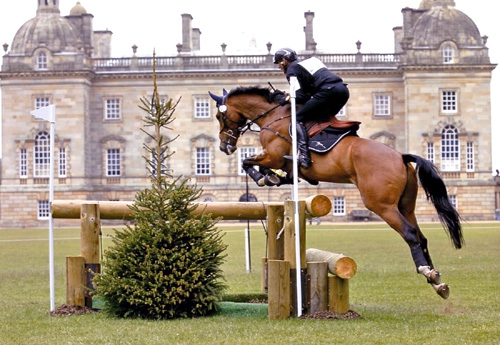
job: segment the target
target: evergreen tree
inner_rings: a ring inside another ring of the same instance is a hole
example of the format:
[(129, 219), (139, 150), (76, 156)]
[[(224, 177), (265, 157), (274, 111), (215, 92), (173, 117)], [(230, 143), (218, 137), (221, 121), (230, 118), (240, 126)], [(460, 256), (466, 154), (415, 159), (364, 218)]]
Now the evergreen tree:
[(97, 275), (94, 281), (96, 287), (95, 294), (104, 300), (105, 310), (116, 316), (158, 319), (196, 317), (214, 313), (225, 289), (221, 267), (226, 247), (223, 243), (221, 232), (215, 226), (217, 221), (206, 215), (194, 219), (190, 213), (197, 207), (196, 200), (200, 197), (202, 190), (190, 184), (188, 179), (180, 177), (174, 178), (165, 161), (173, 154), (168, 152), (168, 144), (176, 139), (167, 140), (163, 134), (164, 130), (172, 130), (169, 126), (174, 120), (173, 115), (180, 99), (176, 103), (171, 99), (166, 102), (161, 101), (158, 94), (155, 69), (153, 69), (154, 92), (152, 100), (145, 98), (141, 99), (141, 109), (148, 114), (143, 118), (144, 126), (141, 130), (151, 139), (151, 145), (143, 144), (147, 154), (145, 158), (151, 181), (151, 187), (137, 193), (134, 204), (130, 206), (134, 213), (134, 226), (128, 225), (123, 229), (117, 230), (113, 238), (113, 245), (106, 251), (103, 263), (103, 272)]

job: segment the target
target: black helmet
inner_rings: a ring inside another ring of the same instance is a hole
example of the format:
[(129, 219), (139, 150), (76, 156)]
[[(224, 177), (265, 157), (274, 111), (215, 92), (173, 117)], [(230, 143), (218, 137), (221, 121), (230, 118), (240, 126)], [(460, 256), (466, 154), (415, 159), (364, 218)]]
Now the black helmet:
[(289, 61), (294, 61), (297, 59), (297, 55), (295, 51), (293, 49), (287, 48), (282, 48), (277, 51), (276, 52), (274, 56), (274, 63), (276, 64), (278, 63), (284, 58)]

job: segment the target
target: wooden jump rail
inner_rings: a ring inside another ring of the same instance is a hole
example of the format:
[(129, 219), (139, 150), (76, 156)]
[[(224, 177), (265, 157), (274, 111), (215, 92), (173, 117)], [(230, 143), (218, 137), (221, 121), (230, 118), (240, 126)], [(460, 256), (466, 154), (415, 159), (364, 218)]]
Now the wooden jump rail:
[[(227, 220), (267, 220), (268, 242), (268, 258), (263, 258), (263, 281), (262, 286), (268, 293), (270, 319), (281, 319), (296, 315), (292, 301), (297, 294), (292, 283), (296, 276), (294, 208), (296, 204), (291, 200), (283, 202), (248, 202), (226, 203), (222, 202), (200, 203), (192, 213), (195, 218), (204, 213)], [(67, 256), (67, 304), (92, 307), (92, 298), (89, 292), (93, 290), (92, 281), (94, 273), (100, 272), (100, 262), (99, 257), (101, 226), (101, 219), (128, 220), (134, 219), (134, 214), (130, 208), (131, 202), (72, 200), (53, 200), (52, 205), (52, 218), (81, 219), (81, 256)], [(302, 308), (309, 313), (328, 309), (340, 313), (347, 313), (349, 304), (349, 299), (347, 279), (354, 275), (356, 268), (353, 260), (342, 255), (325, 252), (322, 254), (315, 250), (316, 256), (306, 258), (305, 243), (305, 226), (307, 217), (320, 217), (328, 214), (331, 209), (331, 200), (323, 195), (315, 195), (299, 201), (299, 214), (301, 245), (301, 269), (307, 282), (307, 292), (302, 296), (307, 296)], [(327, 278), (329, 268), (331, 273), (336, 275)]]
[[(207, 203), (198, 203), (198, 207), (193, 211), (192, 215), (197, 216), (203, 213), (210, 214), (214, 217), (221, 217), (225, 220), (265, 220), (267, 216), (267, 207), (279, 206), (283, 206), (283, 202), (209, 202)], [(126, 220), (130, 220), (134, 218), (133, 212), (129, 207), (134, 202), (130, 201), (102, 201), (80, 200), (54, 200), (52, 203), (52, 218), (75, 219), (81, 218), (81, 206), (84, 204), (99, 204), (100, 219)], [(321, 195), (316, 195), (305, 198), (306, 206), (306, 213), (312, 217), (320, 217), (328, 214), (331, 208), (331, 202), (328, 197)]]

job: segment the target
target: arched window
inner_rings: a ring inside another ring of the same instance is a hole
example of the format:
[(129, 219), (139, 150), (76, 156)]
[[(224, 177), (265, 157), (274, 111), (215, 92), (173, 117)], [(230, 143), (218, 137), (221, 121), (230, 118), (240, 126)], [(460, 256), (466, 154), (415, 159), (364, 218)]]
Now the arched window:
[(444, 127), (442, 131), (441, 146), (441, 171), (460, 171), (460, 148), (458, 135), (458, 131), (456, 127), (449, 125)]
[(50, 135), (44, 131), (37, 134), (35, 138), (34, 153), (34, 177), (49, 177), (50, 173)]
[(444, 46), (442, 51), (443, 63), (447, 64), (451, 64), (454, 63), (454, 49), (452, 46), (448, 45)]
[(43, 70), (47, 69), (47, 54), (44, 52), (42, 52), (38, 55), (37, 60), (37, 69), (39, 70)]

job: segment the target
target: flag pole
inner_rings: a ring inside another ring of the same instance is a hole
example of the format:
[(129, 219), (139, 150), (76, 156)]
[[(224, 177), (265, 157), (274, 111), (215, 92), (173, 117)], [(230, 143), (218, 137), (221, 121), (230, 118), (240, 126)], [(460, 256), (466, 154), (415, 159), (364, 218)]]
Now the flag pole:
[(302, 316), (302, 286), (301, 265), (300, 242), (300, 220), (299, 213), (298, 190), (298, 159), (297, 155), (298, 151), (297, 137), (296, 108), (296, 91), (301, 88), (296, 77), (290, 77), (290, 84), (291, 108), (292, 141), (293, 173), (292, 198), (294, 202), (294, 214), (295, 236), (295, 247), (296, 269), (296, 293), (297, 299), (296, 303), (297, 317)]

